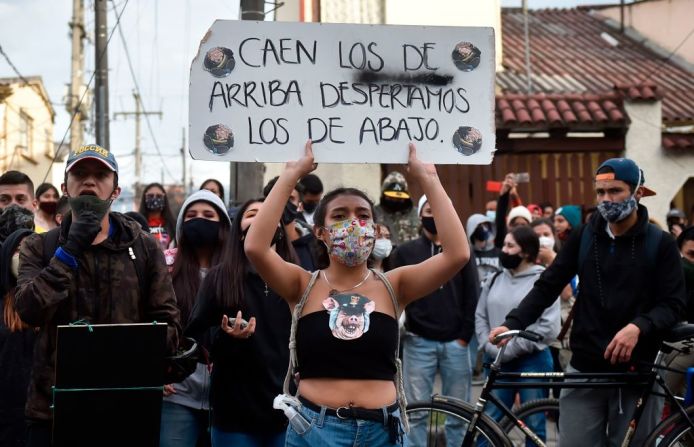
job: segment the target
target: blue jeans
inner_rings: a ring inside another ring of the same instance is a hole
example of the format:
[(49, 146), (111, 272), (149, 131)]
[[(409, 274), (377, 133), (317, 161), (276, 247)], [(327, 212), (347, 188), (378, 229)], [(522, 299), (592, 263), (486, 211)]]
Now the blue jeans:
[[(376, 447), (399, 446), (404, 444), (391, 443), (388, 427), (382, 422), (350, 419), (341, 419), (336, 416), (329, 416), (325, 414), (325, 407), (321, 407), (321, 412), (316, 412), (302, 405), (299, 412), (311, 423), (309, 428), (304, 434), (298, 434), (289, 424), (286, 434), (286, 447), (321, 447), (325, 446), (336, 447)], [(400, 413), (397, 409), (392, 415), (400, 418)], [(402, 438), (405, 442), (405, 435), (401, 428)]]
[[(160, 447), (195, 447), (200, 437), (205, 436), (209, 436), (207, 430), (209, 423), (209, 412), (205, 410), (200, 410), (169, 402), (164, 401), (162, 404), (162, 409), (160, 433)], [(209, 445), (209, 442), (202, 444)]]
[(226, 432), (212, 426), (212, 447), (219, 447), (283, 447), (285, 444), (285, 432), (273, 433), (257, 434), (238, 432)]
[[(551, 354), (547, 347), (544, 350), (522, 356), (502, 365), (502, 371), (507, 372), (553, 372), (553, 362)], [(509, 388), (507, 389), (498, 389), (492, 390), (492, 394), (508, 407), (511, 408), (514, 402), (516, 393), (520, 394), (520, 401), (523, 403), (533, 400), (547, 398), (549, 389), (524, 389), (526, 388), (514, 389)], [(524, 421), (528, 427), (544, 441), (546, 440), (546, 417), (542, 414), (537, 414), (528, 418)], [(496, 421), (500, 421), (504, 415), (494, 404), (488, 403), (484, 412)], [(526, 439), (526, 446), (529, 447), (536, 445), (531, 441)], [(538, 379), (516, 379), (520, 382), (525, 381), (535, 381)], [(494, 360), (488, 357), (486, 361), (491, 362)], [(504, 379), (504, 381), (511, 381), (514, 379)]]
[[(461, 345), (455, 340), (448, 342), (439, 342), (408, 333), (404, 340), (403, 357), (403, 367), (406, 396), (409, 402), (428, 401), (433, 393), (434, 381), (437, 369), (441, 375), (442, 385), (442, 394), (464, 400), (468, 402), (471, 394), (471, 368), (468, 348)], [(421, 412), (420, 418), (410, 418), (410, 432), (408, 436), (409, 444), (413, 446), (420, 446), (427, 445), (427, 429), (428, 419), (425, 413)], [(445, 427), (447, 446), (459, 446), (462, 442), (464, 427), (462, 422), (453, 418), (447, 418)]]

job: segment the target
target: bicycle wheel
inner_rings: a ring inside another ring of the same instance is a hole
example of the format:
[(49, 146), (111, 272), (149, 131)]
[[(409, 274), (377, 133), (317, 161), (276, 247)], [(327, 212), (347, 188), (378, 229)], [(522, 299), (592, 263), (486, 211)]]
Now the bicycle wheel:
[[(434, 396), (430, 401), (416, 402), (408, 405), (406, 411), (409, 420), (410, 430), (408, 437), (408, 445), (419, 447), (460, 447), (466, 431), (474, 412), (473, 408), (465, 402), (443, 396)], [(496, 423), (485, 415), (478, 420), (475, 433), (476, 445), (480, 445), (512, 447), (512, 445)]]
[[(675, 413), (660, 423), (649, 436), (644, 444), (647, 447), (689, 447), (694, 446), (694, 431), (680, 413)], [(686, 410), (689, 417), (694, 419), (694, 406), (689, 406)]]
[[(542, 424), (542, 420), (534, 420), (541, 416), (544, 420), (544, 434), (533, 429), (540, 437), (545, 439), (545, 443), (547, 447), (554, 447), (558, 446), (559, 438), (559, 399), (547, 398), (529, 401), (523, 404), (513, 412), (516, 417), (532, 428), (532, 424)], [(503, 430), (507, 435), (514, 446), (525, 446), (527, 437), (519, 427), (511, 419), (505, 418), (500, 423)]]

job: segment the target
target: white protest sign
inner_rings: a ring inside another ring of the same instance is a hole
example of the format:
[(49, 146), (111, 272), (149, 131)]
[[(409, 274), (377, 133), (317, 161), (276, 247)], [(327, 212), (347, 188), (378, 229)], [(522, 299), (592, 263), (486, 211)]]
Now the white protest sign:
[(420, 159), (437, 164), (491, 164), (495, 145), (494, 110), (494, 33), (492, 28), (368, 25), (234, 21), (215, 21), (201, 44), (190, 70), (190, 152), (193, 158), (202, 160), (280, 162), (300, 158), (307, 138), (313, 139), (315, 159), (320, 163), (403, 163), (407, 162), (408, 142), (415, 141)]

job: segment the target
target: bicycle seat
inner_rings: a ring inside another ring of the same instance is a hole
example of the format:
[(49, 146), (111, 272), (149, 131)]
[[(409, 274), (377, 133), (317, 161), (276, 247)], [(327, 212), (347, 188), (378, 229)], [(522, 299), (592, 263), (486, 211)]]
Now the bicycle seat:
[(665, 336), (663, 341), (669, 343), (674, 343), (694, 338), (694, 324), (678, 323)]

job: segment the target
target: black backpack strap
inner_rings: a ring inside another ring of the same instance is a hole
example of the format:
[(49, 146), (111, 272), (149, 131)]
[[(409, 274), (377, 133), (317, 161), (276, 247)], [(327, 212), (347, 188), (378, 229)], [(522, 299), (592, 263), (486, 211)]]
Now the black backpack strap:
[(583, 265), (590, 251), (591, 246), (593, 241), (594, 233), (591, 224), (587, 224), (583, 226), (581, 237), (579, 252), (578, 265), (577, 271), (581, 272), (580, 271), (581, 266)]
[(492, 278), (489, 285), (488, 290), (492, 290), (491, 289), (494, 283), (498, 277), (502, 272), (503, 271), (499, 271), (495, 273)]
[(43, 234), (43, 265), (44, 267), (48, 265), (53, 257), (58, 247), (58, 243), (60, 235), (61, 227), (57, 227)]
[(646, 258), (648, 263), (648, 267), (649, 273), (655, 269), (658, 248), (663, 235), (663, 231), (657, 226), (655, 224), (649, 223), (647, 229), (645, 240), (645, 250)]

